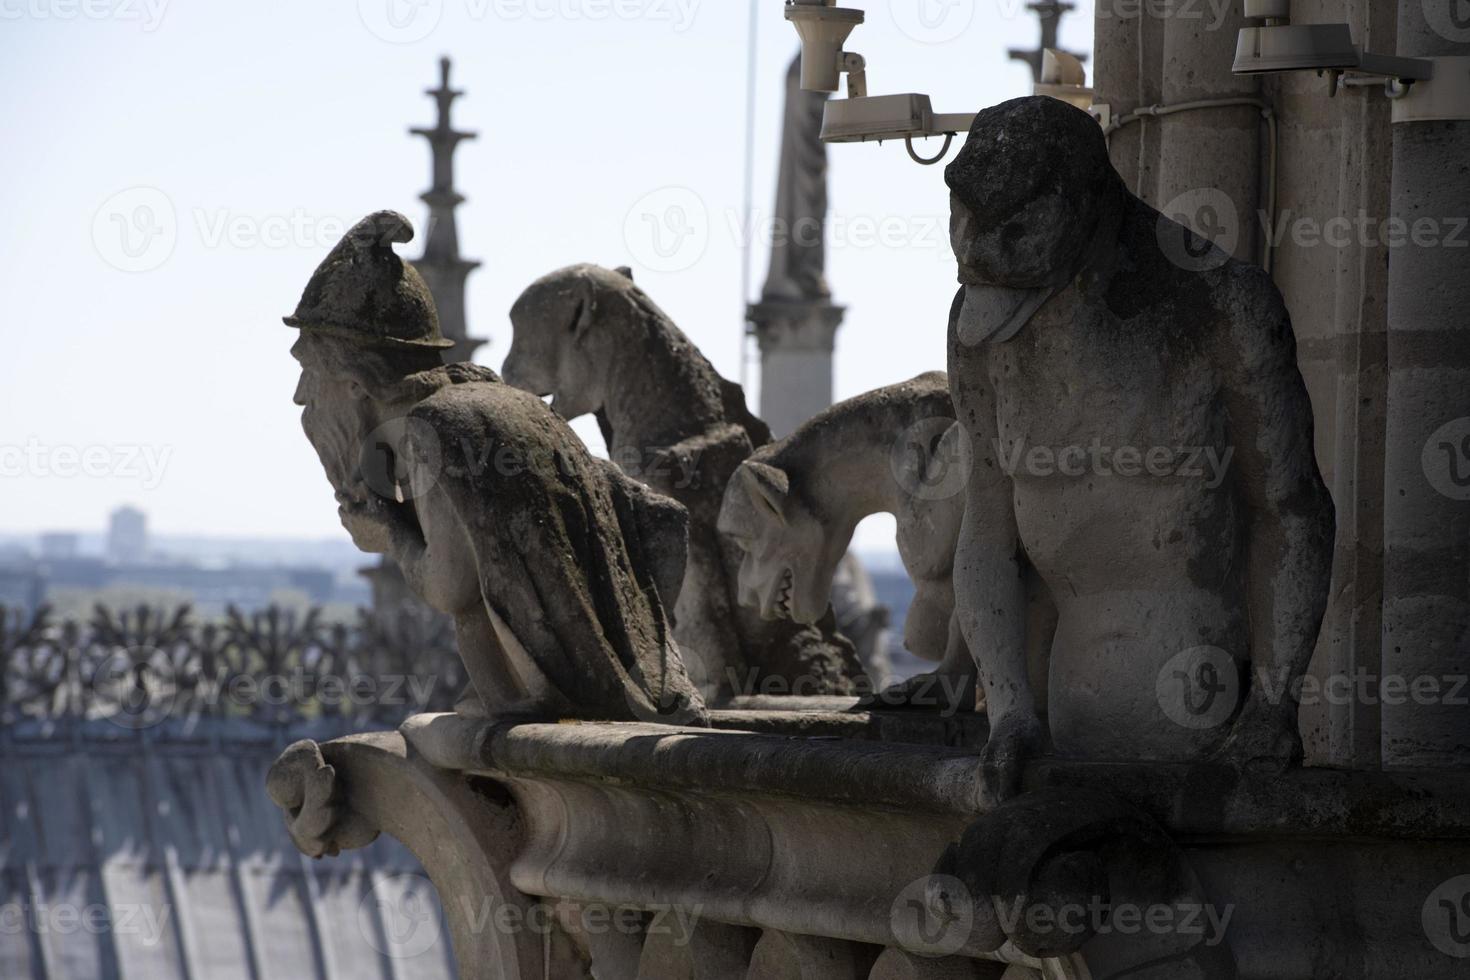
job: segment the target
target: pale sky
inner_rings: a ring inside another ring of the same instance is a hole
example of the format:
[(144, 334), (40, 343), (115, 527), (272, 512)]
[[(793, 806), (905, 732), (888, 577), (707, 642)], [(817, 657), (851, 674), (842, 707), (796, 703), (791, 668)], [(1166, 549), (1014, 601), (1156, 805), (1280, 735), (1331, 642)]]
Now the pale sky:
[[(456, 126), (481, 133), (457, 154), (462, 249), (485, 265), (469, 279), (470, 330), (492, 340), (476, 359), (498, 369), (510, 342), (506, 310), (536, 276), (577, 261), (632, 265), (637, 279), (726, 376), (739, 380), (743, 317), (740, 274), (748, 4), (729, 0), (108, 0), (0, 0), (0, 213), (6, 218), (0, 249), (6, 339), (0, 355), (0, 531), (95, 530), (120, 503), (141, 506), (157, 533), (341, 538), (330, 489), (299, 427), (291, 331), (281, 324), (313, 269), (348, 225), (376, 208), (401, 209), (422, 229), (427, 209), (416, 196), (429, 185), (427, 145), (406, 128), (432, 123), (438, 57), (455, 59)], [(944, 366), (944, 324), (954, 284), (941, 167), (919, 167), (892, 144), (832, 146), (828, 278), (848, 317), (838, 337), (835, 384), (839, 399)], [(846, 46), (867, 56), (870, 93), (928, 92), (938, 112), (968, 111), (1029, 92), (1029, 70), (1005, 57), (1006, 47), (1035, 47), (1039, 28), (1021, 0), (851, 0), (868, 14)], [(785, 66), (797, 45), (778, 0), (761, 2), (754, 188), (758, 229), (771, 214)], [(641, 214), (682, 205), (693, 233), (671, 258), (653, 252)], [(1063, 24), (1063, 46), (1091, 51), (1091, 2), (1084, 0)], [(765, 276), (766, 248), (756, 236), (753, 291)], [(858, 544), (880, 547), (892, 539), (879, 521)]]

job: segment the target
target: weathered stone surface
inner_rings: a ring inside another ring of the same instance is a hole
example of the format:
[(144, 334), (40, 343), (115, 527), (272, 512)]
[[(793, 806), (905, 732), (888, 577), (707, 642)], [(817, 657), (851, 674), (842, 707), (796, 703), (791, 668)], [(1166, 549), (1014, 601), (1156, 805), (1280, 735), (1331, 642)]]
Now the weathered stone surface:
[(311, 741), (297, 741), (284, 751), (269, 771), (266, 788), (271, 800), (285, 813), (288, 832), (293, 843), (308, 857), (336, 856), (340, 851), (365, 847), (377, 837), (377, 828), (368, 825), (347, 807), (343, 790), (334, 768), (325, 762), (318, 745)]
[(820, 937), (790, 934), (766, 929), (755, 949), (746, 976), (749, 980), (866, 980), (877, 948)]
[(633, 477), (681, 502), (690, 512), (689, 562), (675, 615), (675, 633), (701, 688), (711, 696), (757, 688), (766, 677), (782, 681), (780, 693), (847, 694), (861, 671), (849, 642), (835, 633), (824, 602), (820, 628), (765, 621), (739, 607), (734, 594), (739, 552), (715, 530), (721, 498), (733, 471), (754, 449), (770, 440), (767, 427), (747, 410), (740, 387), (723, 379), (678, 328), (624, 272), (580, 265), (552, 272), (527, 288), (513, 307), (514, 342), (503, 367), (508, 382), (538, 395), (552, 395), (552, 408), (566, 419), (595, 413), (607, 442), (610, 458)]
[[(1107, 976), (1160, 964), (1193, 965), (1203, 975), (1227, 980), (1237, 975), (1224, 932), (1229, 916), (1210, 918), (1215, 909), (1183, 855), (1164, 828), (1127, 803), (1103, 791), (1070, 789), (1034, 791), (985, 815), (971, 825), (939, 864), (946, 877), (933, 879), (964, 894), (973, 913), (972, 941), (982, 950), (995, 950), (1009, 942), (1025, 954), (1042, 959), (1061, 958), (1089, 948), (1093, 963), (1111, 962)], [(1160, 927), (1142, 928), (1122, 942), (1123, 915), (1131, 916), (1151, 911)], [(942, 897), (937, 885), (931, 888), (932, 916)], [(1186, 921), (1201, 928), (1182, 928)]]
[[(955, 423), (947, 375), (934, 372), (848, 399), (817, 415), (786, 438), (758, 449), (740, 467), (727, 488), (720, 516), (720, 530), (744, 550), (739, 579), (741, 601), (766, 615), (809, 622), (825, 608), (825, 596), (858, 522), (874, 513), (889, 513), (896, 517), (898, 552), (916, 590), (905, 620), (905, 646), (918, 657), (939, 663), (937, 670), (885, 691), (875, 705), (971, 710), (975, 704), (975, 665), (954, 616), (953, 558), (966, 503), (964, 492), (973, 458), (965, 429)], [(1045, 691), (1046, 656), (1055, 615), (1037, 577), (1028, 574), (1031, 615), (1027, 636), (1037, 689)]]
[(1301, 758), (1295, 702), (1279, 692), (1306, 669), (1326, 603), (1334, 526), (1332, 505), (1313, 458), (1312, 413), (1296, 363), (1294, 337), (1281, 297), (1263, 272), (1230, 259), (1132, 196), (1110, 165), (1102, 134), (1089, 116), (1055, 100), (1029, 97), (980, 112), (965, 147), (946, 173), (952, 194), (952, 237), (962, 285), (950, 318), (950, 380), (958, 417), (971, 433), (976, 459), (956, 561), (956, 603), (963, 632), (980, 665), (993, 732), (985, 757), (987, 795), (1002, 796), (1016, 787), (1020, 760), (1044, 739), (1027, 681), (1022, 557), (1031, 563), (1056, 597), (1060, 619), (1052, 648), (1048, 698), (1050, 735), (1062, 755), (1186, 761), (1215, 754), (1238, 763), (1288, 764)]
[[(501, 383), (491, 371), (469, 365), (437, 366), (438, 352), (409, 343), (437, 335), (437, 322), (425, 319), (416, 334), (381, 343), (382, 325), (365, 321), (357, 338), (345, 324), (360, 323), (352, 292), (340, 300), (346, 308), (313, 315), (292, 352), (303, 368), (294, 401), (303, 407), (302, 423), (337, 494), (342, 522), (362, 550), (391, 555), (418, 596), (455, 619), (458, 647), (485, 710), (498, 715), (636, 718), (702, 724), (704, 704), (685, 673), (662, 603), (676, 595), (681, 581), (687, 519), (682, 508), (591, 457), (567, 425), (538, 399)], [(374, 253), (368, 266), (379, 279), (407, 275), (388, 243), (358, 244), (362, 234), (355, 228), (333, 254), (360, 248)], [(329, 332), (312, 326), (318, 318), (336, 324)]]
[[(298, 810), (291, 806), (295, 791), (281, 789), (295, 783), (304, 759), (319, 758), (335, 775), (339, 791), (332, 796), (332, 820), (347, 819), (353, 827), (379, 831), (401, 842), (419, 861), (439, 893), (460, 976), (468, 980), (554, 976), (574, 980), (591, 978), (586, 955), (548, 913), (510, 884), (509, 867), (521, 842), (520, 822), (511, 799), (502, 788), (483, 780), (473, 782), (426, 764), (398, 732), (351, 736), (321, 744), (302, 742), (292, 746), (273, 767), (267, 780), (296, 837), (294, 823), (327, 815), (321, 808)], [(364, 846), (362, 835), (334, 837), (343, 848)], [(412, 960), (401, 960), (399, 965), (411, 968)]]
[(1004, 965), (960, 957), (926, 957), (895, 948), (889, 948), (880, 955), (869, 976), (869, 980), (1003, 980)]
[[(1114, 907), (1169, 909), (1178, 930), (1103, 916), (1097, 935), (1037, 975), (1072, 978), (1121, 975), (1179, 952), (1179, 976), (1218, 976), (1219, 956), (1234, 954), (1242, 977), (1329, 976), (1380, 961), (1369, 976), (1454, 976), (1459, 963), (1434, 952), (1418, 926), (1422, 902), (1470, 852), (1470, 784), (1458, 773), (1376, 774), (1303, 769), (1282, 774), (1238, 772), (1226, 766), (1044, 762), (1028, 767), (1024, 795), (1000, 811), (976, 810), (979, 752), (619, 723), (494, 726), (452, 716), (454, 724), (479, 728), (481, 737), (445, 740), (471, 749), (454, 767), (506, 784), (524, 816), (525, 835), (511, 877), (523, 891), (631, 907), (697, 909), (704, 918), (788, 933), (833, 937), (918, 953), (933, 952), (925, 937), (941, 936), (945, 954), (1042, 964), (1011, 940), (1015, 896), (1057, 898), (1062, 871), (1085, 865), (1100, 869)], [(915, 931), (894, 920), (940, 876), (959, 875), (985, 904), (950, 932), (941, 919)], [(964, 836), (968, 841), (953, 864), (939, 863), (946, 846)], [(1002, 909), (991, 902), (991, 893), (1011, 896)], [(425, 757), (446, 758), (426, 745)]]
[(663, 916), (664, 928), (649, 930), (638, 966), (638, 980), (741, 980), (745, 977), (752, 953), (760, 935), (758, 930), (701, 919), (696, 911), (692, 917), (696, 922), (689, 929), (680, 915)]

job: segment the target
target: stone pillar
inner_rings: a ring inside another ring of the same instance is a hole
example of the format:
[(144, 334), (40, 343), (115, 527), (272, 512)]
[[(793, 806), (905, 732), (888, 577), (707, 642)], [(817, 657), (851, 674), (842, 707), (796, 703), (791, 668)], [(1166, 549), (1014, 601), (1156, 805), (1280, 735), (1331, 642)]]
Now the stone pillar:
[(748, 315), (754, 327), (761, 355), (760, 417), (769, 425), (774, 438), (783, 438), (805, 421), (830, 406), (833, 399), (833, 355), (835, 335), (845, 309), (825, 302), (801, 302), (767, 301), (750, 306)]
[[(1258, 262), (1260, 178), (1262, 167), (1260, 147), (1261, 113), (1256, 107), (1203, 107), (1166, 115), (1142, 124), (1158, 128), (1158, 162), (1155, 206), (1244, 261)], [(1160, 76), (1162, 104), (1172, 106), (1193, 102), (1258, 96), (1259, 84), (1254, 76), (1235, 76), (1231, 71), (1239, 28), (1246, 24), (1241, 3), (1218, 6), (1173, 4), (1162, 21), (1163, 58)]]
[[(1159, 18), (1148, 14), (1146, 5), (1099, 3), (1095, 7), (1094, 78), (1095, 102), (1109, 105), (1114, 119), (1140, 107), (1161, 102), (1159, 67), (1162, 49), (1163, 23)], [(1155, 186), (1158, 127), (1147, 122), (1122, 128), (1111, 136), (1109, 147), (1113, 164), (1130, 188), (1147, 203), (1156, 205)]]
[[(1390, 243), (1388, 310), (1388, 392), (1384, 530), (1383, 674), (1386, 682), (1409, 684), (1399, 704), (1382, 703), (1382, 753), (1385, 766), (1464, 767), (1470, 757), (1470, 708), (1445, 702), (1446, 679), (1470, 669), (1470, 450), (1470, 248), (1453, 246), (1452, 239), (1464, 242), (1465, 230), (1453, 231), (1470, 213), (1470, 121), (1395, 123), (1393, 130), (1392, 224), (1402, 230), (1402, 241)], [(1442, 5), (1400, 0), (1397, 53), (1404, 56), (1470, 56), (1470, 27), (1458, 27)], [(1436, 682), (1439, 698), (1414, 695), (1415, 680), (1427, 688)], [(1427, 17), (1438, 14), (1445, 22), (1435, 25)]]

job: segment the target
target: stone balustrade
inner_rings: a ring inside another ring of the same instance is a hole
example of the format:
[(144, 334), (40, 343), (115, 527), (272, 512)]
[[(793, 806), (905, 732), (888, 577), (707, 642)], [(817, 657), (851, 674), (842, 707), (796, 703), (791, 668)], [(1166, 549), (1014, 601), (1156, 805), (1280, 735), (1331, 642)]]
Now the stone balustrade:
[[(326, 828), (311, 846), (360, 843), (364, 824), (396, 837), (419, 857), (440, 893), (465, 978), (596, 976), (600, 979), (844, 978), (1294, 978), (1332, 975), (1450, 977), (1464, 964), (1446, 953), (1431, 918), (1436, 887), (1470, 865), (1470, 776), (1445, 773), (1382, 774), (1310, 769), (1260, 777), (1217, 768), (1034, 762), (1021, 797), (987, 813), (977, 803), (976, 735), (951, 720), (818, 710), (781, 712), (768, 703), (715, 714), (714, 731), (632, 723), (493, 724), (452, 714), (415, 716), (396, 731), (295, 747), (337, 782), (326, 811), (286, 806), (292, 821)], [(273, 778), (291, 783), (290, 751)]]

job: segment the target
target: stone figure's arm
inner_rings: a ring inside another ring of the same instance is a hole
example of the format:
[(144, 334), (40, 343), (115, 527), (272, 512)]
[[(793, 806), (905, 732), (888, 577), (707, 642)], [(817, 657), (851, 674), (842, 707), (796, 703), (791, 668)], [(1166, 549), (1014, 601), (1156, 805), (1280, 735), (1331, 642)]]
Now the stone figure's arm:
[(599, 460), (621, 501), (614, 501), (619, 507), (621, 521), (623, 503), (628, 507), (624, 534), (630, 549), (649, 567), (662, 604), (668, 612), (673, 609), (681, 592), (686, 570), (689, 545), (689, 513), (680, 503), (629, 477), (621, 468), (611, 461)]
[(390, 555), (399, 566), (410, 589), (430, 606), (451, 616), (481, 602), (479, 580), (473, 545), (447, 490), (452, 476), (443, 472), (439, 454), (418, 452), (411, 443), (399, 449), (409, 474), (410, 501), (402, 504), (384, 500), (380, 502), (390, 534)]
[(952, 327), (950, 338), (950, 382), (957, 417), (970, 435), (974, 466), (965, 487), (966, 506), (956, 546), (954, 573), (955, 608), (961, 631), (975, 660), (985, 696), (992, 732), (982, 755), (982, 804), (994, 806), (1019, 790), (1022, 764), (1041, 741), (1041, 728), (1029, 682), (1025, 641), (1026, 601), (1018, 531), (1014, 516), (1011, 479), (1002, 468), (997, 446), (996, 399), (988, 375), (984, 347), (959, 343)]
[(1247, 579), (1253, 665), (1272, 670), (1273, 689), (1304, 672), (1311, 657), (1328, 597), (1335, 529), (1334, 506), (1321, 477), (1314, 453), (1312, 408), (1296, 360), (1295, 340), (1284, 302), (1265, 274), (1252, 267), (1241, 267), (1230, 286), (1230, 318), (1219, 349), (1233, 459), (1221, 462), (1227, 475), (1234, 469), (1235, 483), (1249, 509), (1247, 536)]

